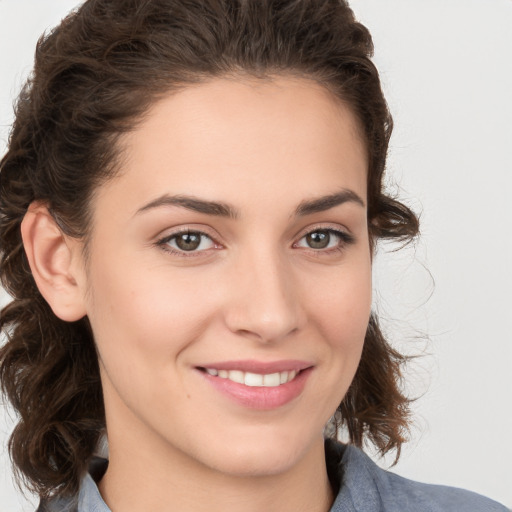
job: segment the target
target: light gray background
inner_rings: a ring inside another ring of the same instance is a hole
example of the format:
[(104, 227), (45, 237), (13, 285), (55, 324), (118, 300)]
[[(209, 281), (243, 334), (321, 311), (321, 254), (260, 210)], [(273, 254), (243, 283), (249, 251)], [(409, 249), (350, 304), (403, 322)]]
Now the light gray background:
[[(511, 320), (512, 256), (510, 195), (512, 191), (512, 0), (352, 0), (352, 6), (360, 20), (370, 28), (376, 45), (376, 59), (396, 125), (389, 159), (390, 186), (399, 183), (401, 197), (422, 214), (422, 239), (416, 246), (391, 255), (380, 249), (375, 265), (375, 303), (399, 348), (424, 355), (408, 371), (408, 390), (421, 397), (415, 405), (416, 421), (413, 437), (394, 471), (414, 479), (469, 488), (512, 506), (512, 347)], [(77, 2), (73, 0), (0, 0), (0, 155), (4, 151), (12, 115), (12, 102), (31, 66), (34, 45), (41, 32), (57, 23)], [(0, 413), (0, 512), (31, 511), (34, 506), (23, 500), (13, 486), (5, 446), (12, 424), (4, 407)], [(430, 340), (421, 339), (426, 332)]]

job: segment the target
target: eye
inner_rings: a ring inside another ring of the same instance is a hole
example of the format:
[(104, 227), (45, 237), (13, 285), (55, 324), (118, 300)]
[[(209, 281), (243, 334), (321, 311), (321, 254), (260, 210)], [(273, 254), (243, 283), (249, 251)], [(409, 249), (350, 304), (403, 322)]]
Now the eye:
[(316, 229), (303, 236), (295, 245), (297, 247), (302, 247), (315, 250), (326, 250), (340, 248), (346, 244), (352, 243), (354, 240), (352, 236), (342, 231), (327, 228), (325, 229)]
[(176, 233), (161, 240), (158, 244), (173, 252), (198, 252), (207, 250), (216, 246), (214, 242), (207, 234), (197, 231), (193, 231), (187, 230), (187, 231)]

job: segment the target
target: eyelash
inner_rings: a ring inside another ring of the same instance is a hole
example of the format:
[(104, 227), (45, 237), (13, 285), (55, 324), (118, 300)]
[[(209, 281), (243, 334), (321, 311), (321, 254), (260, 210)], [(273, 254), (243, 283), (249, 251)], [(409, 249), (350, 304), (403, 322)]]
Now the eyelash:
[(354, 236), (342, 230), (330, 227), (320, 226), (310, 230), (309, 230), (300, 237), (298, 241), (293, 244), (293, 247), (297, 247), (299, 243), (309, 235), (316, 233), (327, 233), (330, 237), (334, 236), (338, 238), (338, 242), (334, 247), (319, 249), (310, 248), (305, 247), (305, 249), (309, 251), (316, 256), (319, 256), (343, 251), (348, 246), (355, 243), (355, 239)]
[[(181, 257), (197, 257), (210, 249), (197, 250), (187, 251), (173, 248), (169, 246), (170, 242), (184, 235), (197, 235), (201, 238), (200, 245), (205, 237), (211, 241), (214, 249), (222, 248), (210, 235), (198, 230), (186, 229), (171, 234), (157, 241), (156, 245), (168, 253)], [(335, 247), (320, 249), (304, 248), (319, 256), (323, 254), (330, 254), (334, 252), (341, 252), (347, 246), (355, 243), (355, 238), (350, 234), (341, 230), (329, 227), (320, 226), (305, 232), (293, 246), (294, 248), (298, 247), (299, 242), (309, 235), (321, 232), (337, 237), (339, 240)]]
[(187, 251), (173, 248), (169, 246), (170, 241), (178, 239), (180, 236), (189, 235), (197, 235), (201, 238), (200, 245), (203, 241), (205, 237), (210, 240), (215, 248), (219, 248), (221, 244), (217, 244), (213, 238), (208, 234), (198, 230), (186, 229), (171, 234), (157, 241), (156, 244), (158, 246), (163, 250), (173, 255), (181, 257), (196, 257), (210, 249)]

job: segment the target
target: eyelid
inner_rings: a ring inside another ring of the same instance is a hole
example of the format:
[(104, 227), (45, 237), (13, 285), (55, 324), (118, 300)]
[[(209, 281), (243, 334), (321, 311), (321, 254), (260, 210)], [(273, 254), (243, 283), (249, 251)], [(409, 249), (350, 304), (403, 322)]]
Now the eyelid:
[[(158, 236), (155, 243), (160, 249), (168, 253), (182, 257), (193, 257), (204, 256), (214, 250), (224, 249), (224, 245), (218, 241), (218, 236), (212, 234), (210, 229), (203, 227), (195, 227), (195, 225), (182, 225), (164, 233), (166, 234)], [(349, 230), (337, 224), (316, 224), (303, 229), (292, 244), (292, 248), (300, 248), (316, 254), (324, 254), (341, 250), (346, 246), (354, 243), (356, 240)], [(195, 233), (208, 238), (212, 241), (214, 247), (200, 250), (186, 251), (173, 248), (168, 245), (168, 242), (175, 237), (189, 233)], [(327, 231), (334, 234), (340, 238), (340, 243), (334, 247), (322, 249), (318, 249), (303, 247), (299, 247), (298, 244), (304, 237), (317, 231)]]
[(323, 224), (319, 223), (308, 226), (300, 231), (296, 238), (298, 240), (311, 233), (318, 231), (329, 231), (339, 233), (345, 237), (349, 238), (354, 239), (354, 236), (349, 229), (339, 224), (327, 223)]
[[(196, 257), (204, 255), (208, 253), (212, 250), (217, 250), (224, 247), (223, 245), (217, 241), (217, 237), (208, 232), (208, 230), (203, 227), (199, 228), (189, 224), (189, 226), (181, 226), (163, 235), (158, 236), (155, 243), (159, 248), (168, 253), (182, 257)], [(208, 238), (212, 241), (214, 247), (206, 249), (190, 251), (179, 250), (169, 246), (168, 242), (174, 238), (187, 233), (195, 233)]]
[(319, 224), (317, 225), (309, 226), (301, 231), (293, 243), (292, 247), (297, 248), (300, 241), (309, 234), (319, 231), (326, 231), (334, 234), (341, 239), (341, 243), (335, 247), (323, 249), (303, 248), (304, 249), (316, 253), (327, 253), (334, 250), (335, 251), (339, 250), (348, 245), (350, 245), (356, 242), (356, 238), (351, 234), (349, 230), (337, 224)]

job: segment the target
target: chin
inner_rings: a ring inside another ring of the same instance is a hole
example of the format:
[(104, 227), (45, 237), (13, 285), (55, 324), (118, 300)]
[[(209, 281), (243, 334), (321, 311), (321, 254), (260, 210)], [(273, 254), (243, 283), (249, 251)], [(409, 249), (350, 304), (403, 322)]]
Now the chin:
[(285, 473), (291, 470), (295, 465), (299, 457), (295, 454), (287, 454), (279, 453), (278, 455), (261, 451), (258, 453), (246, 453), (238, 455), (227, 456), (213, 468), (223, 474), (242, 477), (258, 477), (273, 476)]
[[(313, 453), (312, 444), (306, 446), (303, 439), (295, 439), (295, 435), (291, 434), (272, 439), (266, 439), (256, 436), (247, 435), (244, 442), (226, 445), (222, 448), (218, 445), (219, 449), (209, 450), (209, 454), (203, 453), (203, 463), (221, 473), (243, 477), (260, 477), (271, 476), (286, 473), (298, 466)], [(323, 455), (323, 435), (319, 435), (317, 444)]]

